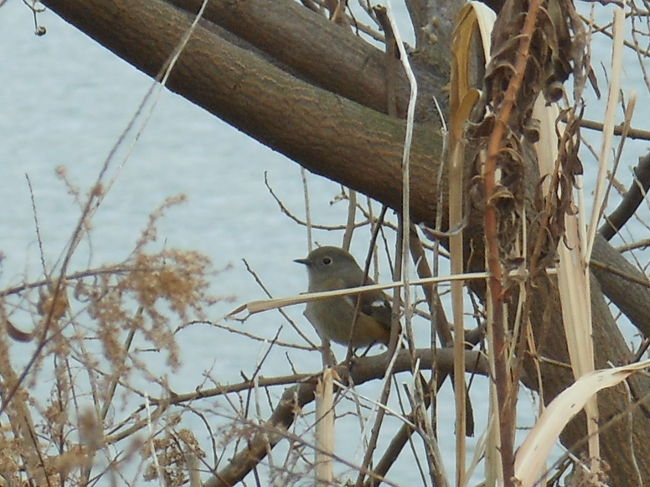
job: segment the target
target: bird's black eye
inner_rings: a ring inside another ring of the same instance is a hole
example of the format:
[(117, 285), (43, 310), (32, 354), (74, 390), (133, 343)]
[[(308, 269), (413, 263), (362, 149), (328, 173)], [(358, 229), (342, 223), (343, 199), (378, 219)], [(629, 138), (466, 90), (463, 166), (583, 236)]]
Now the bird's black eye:
[(332, 259), (331, 258), (326, 256), (322, 259), (322, 263), (325, 265), (330, 265), (332, 263)]

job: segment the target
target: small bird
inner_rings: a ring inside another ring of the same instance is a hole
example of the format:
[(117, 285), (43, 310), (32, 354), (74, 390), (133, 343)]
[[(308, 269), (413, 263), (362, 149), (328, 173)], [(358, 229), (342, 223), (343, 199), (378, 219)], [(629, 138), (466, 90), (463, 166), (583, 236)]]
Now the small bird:
[[(389, 343), (391, 328), (391, 307), (385, 294), (379, 290), (359, 294), (328, 298), (309, 302), (306, 307), (305, 314), (321, 337), (345, 345), (350, 345), (355, 348), (369, 346), (378, 342), (385, 344)], [(315, 249), (306, 258), (294, 260), (307, 266), (309, 282), (308, 292), (320, 292), (375, 284), (369, 277), (364, 281), (364, 273), (351, 254), (342, 248), (327, 246)], [(356, 321), (354, 321), (358, 298), (360, 301)]]

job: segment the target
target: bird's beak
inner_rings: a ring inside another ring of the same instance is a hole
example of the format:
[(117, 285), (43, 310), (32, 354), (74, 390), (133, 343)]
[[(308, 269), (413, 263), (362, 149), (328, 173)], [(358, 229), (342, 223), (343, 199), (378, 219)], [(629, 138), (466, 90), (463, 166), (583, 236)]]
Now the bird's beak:
[(295, 259), (294, 262), (306, 265), (306, 266), (310, 266), (311, 264), (311, 263), (308, 258), (303, 258), (301, 259)]

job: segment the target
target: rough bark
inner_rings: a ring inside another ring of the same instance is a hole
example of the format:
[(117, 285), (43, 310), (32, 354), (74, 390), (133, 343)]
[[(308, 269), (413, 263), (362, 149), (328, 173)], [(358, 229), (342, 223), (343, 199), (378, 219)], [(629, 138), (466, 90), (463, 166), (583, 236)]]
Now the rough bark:
[[(266, 52), (271, 58), (279, 60), (296, 76), (314, 85), (347, 98), (381, 113), (387, 113), (387, 100), (388, 96), (385, 79), (385, 59), (383, 53), (357, 36), (349, 35), (346, 29), (306, 9), (292, 0), (251, 0), (234, 2), (230, 0), (212, 0), (207, 5), (202, 17)], [(443, 87), (446, 75), (444, 71), (438, 74), (422, 63), (417, 61), (413, 67), (424, 94), (419, 97), (416, 119), (420, 122), (437, 119), (430, 96), (433, 92), (444, 104)], [(405, 74), (401, 71), (396, 74), (396, 111), (398, 117), (405, 118), (409, 95), (408, 84)], [(202, 4), (202, 0), (171, 0), (171, 3), (189, 12), (196, 13)]]
[[(359, 190), (397, 209), (401, 208), (401, 188), (394, 183), (399, 180), (404, 127), (403, 122), (305, 82), (288, 74), (252, 53), (227, 41), (211, 30), (198, 26), (182, 53), (167, 82), (167, 87), (214, 114), (268, 146), (301, 163), (305, 168)], [(45, 4), (122, 58), (153, 77), (159, 74), (192, 21), (190, 15), (162, 1), (93, 0), (88, 2), (51, 1)], [(412, 206), (418, 210), (420, 220), (434, 218), (436, 198), (432, 174), (436, 174), (439, 161), (436, 156), (441, 153), (441, 136), (430, 124), (416, 126), (411, 166), (414, 198)]]
[[(596, 235), (592, 255), (592, 272), (599, 282), (606, 296), (613, 301), (639, 331), (646, 337), (650, 337), (650, 288), (647, 284), (647, 277), (629, 262), (600, 235)], [(617, 273), (612, 272), (606, 268), (616, 269)], [(598, 264), (604, 264), (608, 267), (604, 268)]]

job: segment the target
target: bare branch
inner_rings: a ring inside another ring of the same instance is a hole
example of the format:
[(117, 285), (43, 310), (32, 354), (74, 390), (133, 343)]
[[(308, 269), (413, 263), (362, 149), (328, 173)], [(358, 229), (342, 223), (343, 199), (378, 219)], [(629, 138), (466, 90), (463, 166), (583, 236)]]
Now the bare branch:
[(650, 188), (650, 152), (639, 159), (639, 163), (634, 170), (634, 180), (617, 208), (609, 216), (605, 217), (605, 222), (599, 230), (600, 234), (609, 241), (614, 235), (620, 231), (646, 197)]

